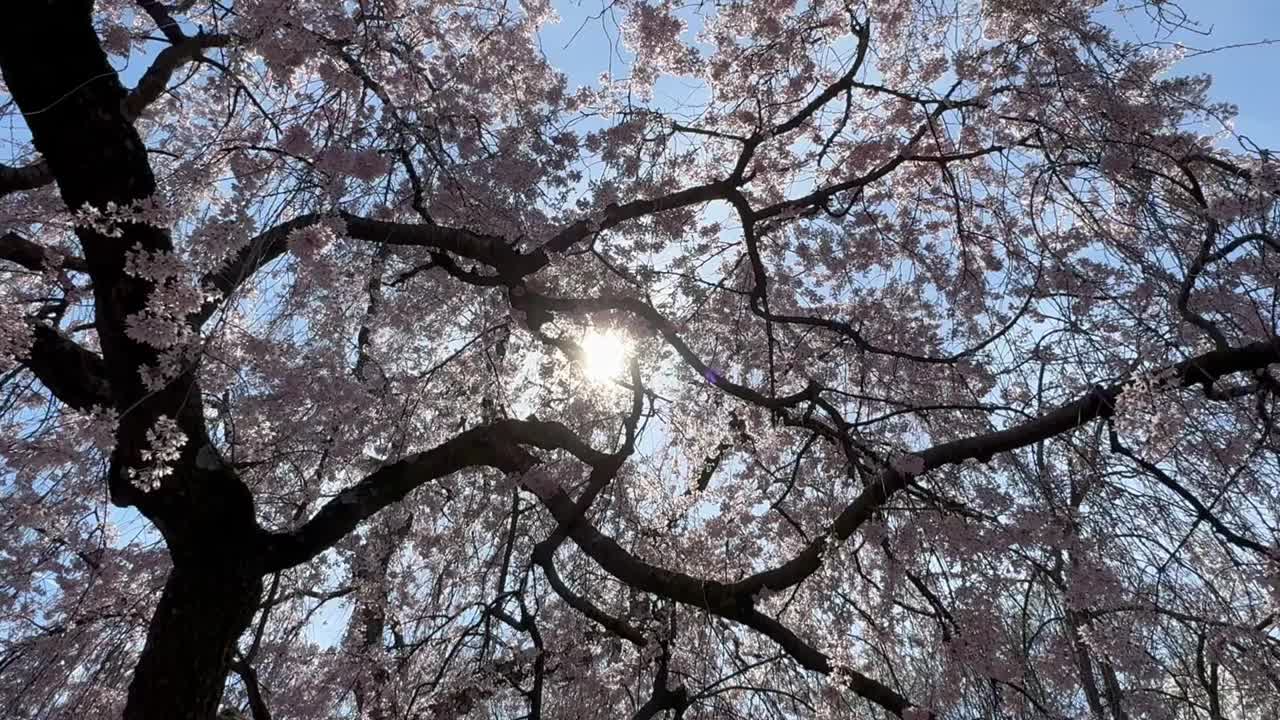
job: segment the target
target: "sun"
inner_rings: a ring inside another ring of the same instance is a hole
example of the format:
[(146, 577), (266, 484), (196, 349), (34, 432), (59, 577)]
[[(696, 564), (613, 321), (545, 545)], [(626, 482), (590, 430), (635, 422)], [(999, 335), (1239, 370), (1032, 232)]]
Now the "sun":
[(623, 373), (626, 367), (626, 357), (630, 349), (630, 344), (625, 336), (615, 331), (607, 331), (589, 330), (580, 342), (583, 353), (582, 364), (584, 375), (593, 382), (603, 383), (618, 379)]

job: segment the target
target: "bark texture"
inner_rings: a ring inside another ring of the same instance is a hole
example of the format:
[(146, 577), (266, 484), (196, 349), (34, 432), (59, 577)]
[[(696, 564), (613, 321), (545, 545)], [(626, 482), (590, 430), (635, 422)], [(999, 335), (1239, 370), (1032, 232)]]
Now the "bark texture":
[[(208, 720), (218, 708), (236, 640), (251, 620), (261, 596), (263, 569), (255, 559), (259, 536), (251, 494), (234, 472), (219, 459), (209, 443), (194, 369), (187, 369), (158, 390), (144, 386), (142, 371), (158, 362), (157, 350), (128, 333), (128, 318), (144, 309), (152, 284), (126, 272), (127, 253), (136, 249), (160, 254), (173, 250), (168, 229), (143, 222), (110, 222), (81, 225), (76, 232), (84, 251), (84, 265), (93, 280), (96, 328), (102, 350), (100, 359), (50, 328), (38, 329), (30, 363), (38, 376), (66, 403), (84, 410), (101, 403), (114, 406), (120, 421), (107, 481), (115, 504), (136, 507), (164, 534), (174, 565), (161, 597), (129, 693), (125, 716), (130, 720)], [(93, 3), (88, 0), (35, 1), (12, 4), (0, 26), (0, 71), (68, 208), (104, 212), (149, 201), (157, 186), (145, 147), (132, 122), (137, 112), (100, 44), (92, 24)], [(188, 440), (158, 488), (140, 487), (134, 470), (144, 466), (149, 432), (162, 415), (176, 422)]]

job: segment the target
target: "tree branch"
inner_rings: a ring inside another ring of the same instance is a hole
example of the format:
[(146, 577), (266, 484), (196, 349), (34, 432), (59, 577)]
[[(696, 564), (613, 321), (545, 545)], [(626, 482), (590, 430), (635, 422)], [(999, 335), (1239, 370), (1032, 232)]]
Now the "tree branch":
[(137, 0), (137, 4), (152, 18), (158, 29), (175, 45), (188, 37), (182, 30), (178, 22), (172, 15), (169, 7), (157, 0)]
[(43, 323), (35, 323), (32, 328), (33, 342), (23, 363), (60, 402), (81, 411), (87, 411), (96, 406), (108, 407), (112, 406), (112, 398), (103, 360), (99, 355), (81, 346), (55, 329)]
[(74, 256), (62, 255), (22, 236), (13, 230), (0, 235), (0, 260), (7, 260), (34, 272), (43, 272), (52, 261), (64, 268), (80, 272), (88, 272), (84, 259)]
[(231, 668), (242, 680), (248, 697), (250, 707), (254, 720), (271, 720), (271, 714), (263, 696), (256, 669), (246, 660), (240, 658), (232, 661)]
[(173, 74), (180, 67), (199, 58), (205, 49), (229, 45), (232, 36), (224, 34), (201, 34), (190, 37), (181, 34), (180, 29), (177, 41), (160, 52), (133, 89), (129, 92), (125, 105), (125, 115), (130, 121), (138, 118), (147, 107), (164, 93)]
[(196, 316), (197, 325), (203, 324), (226, 300), (241, 285), (258, 270), (287, 251), (289, 235), (295, 231), (317, 223), (324, 218), (321, 214), (309, 213), (278, 224), (258, 234), (232, 258), (215, 271), (206, 274), (200, 285), (219, 291), (220, 297), (205, 302)]
[(427, 482), (467, 468), (490, 467), (509, 472), (517, 471), (533, 466), (533, 457), (510, 442), (513, 421), (507, 420), (490, 425), (473, 428), (430, 450), (413, 454), (379, 469), (331, 499), (309, 520), (296, 530), (269, 535), (264, 544), (264, 563), (268, 572), (282, 570), (308, 561), (332, 546), (356, 528), (362, 522)]
[(13, 192), (33, 189), (47, 185), (53, 181), (53, 176), (47, 163), (42, 159), (27, 165), (16, 167), (0, 163), (0, 198)]
[[(1124, 381), (1106, 387), (1097, 386), (1078, 400), (1038, 417), (1006, 429), (939, 444), (917, 453), (923, 462), (921, 474), (940, 467), (972, 460), (987, 462), (996, 455), (1013, 451), (1062, 434), (1097, 419), (1112, 417), (1116, 401), (1125, 387)], [(1280, 361), (1280, 337), (1239, 347), (1211, 351), (1170, 366), (1157, 374), (1170, 387), (1200, 385), (1208, 389), (1219, 378), (1235, 373), (1260, 369)], [(913, 477), (888, 466), (836, 518), (830, 533), (835, 541), (844, 541), (874, 514), (893, 494), (906, 487)], [(730, 587), (733, 593), (754, 593), (766, 588), (775, 591), (794, 586), (818, 569), (828, 538), (819, 538), (786, 563), (743, 579)]]
[[(281, 570), (308, 561), (336, 543), (366, 519), (428, 481), (468, 468), (489, 467), (508, 472), (526, 472), (540, 461), (520, 445), (525, 444), (546, 449), (564, 449), (590, 465), (605, 464), (615, 458), (589, 448), (567, 428), (554, 422), (505, 420), (471, 429), (428, 451), (417, 453), (381, 468), (333, 498), (299, 529), (270, 535), (263, 540), (263, 561), (266, 572)], [(710, 612), (750, 627), (773, 639), (810, 670), (830, 674), (835, 669), (829, 659), (777, 621), (753, 609), (751, 595), (737, 593), (724, 584), (655, 566), (632, 555), (589, 523), (569, 496), (558, 487), (535, 489), (545, 507), (577, 546), (611, 575), (631, 587)], [(849, 687), (862, 696), (898, 714), (910, 706), (909, 701), (878, 681), (842, 667), (838, 674)]]
[(463, 229), (430, 224), (410, 224), (369, 219), (343, 212), (341, 216), (346, 223), (347, 232), (353, 238), (366, 241), (394, 245), (425, 247), (454, 254), (483, 264), (494, 269), (499, 275), (513, 282), (538, 270), (546, 264), (545, 256), (521, 253), (504, 238)]

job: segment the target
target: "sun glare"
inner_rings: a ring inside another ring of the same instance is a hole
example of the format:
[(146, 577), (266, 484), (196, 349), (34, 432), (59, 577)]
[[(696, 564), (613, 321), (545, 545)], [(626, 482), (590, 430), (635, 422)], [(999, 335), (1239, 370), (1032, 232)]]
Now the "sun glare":
[(626, 356), (630, 345), (622, 334), (612, 331), (603, 332), (594, 330), (588, 332), (581, 341), (583, 353), (583, 370), (587, 378), (595, 382), (607, 382), (619, 378), (624, 372), (626, 365)]

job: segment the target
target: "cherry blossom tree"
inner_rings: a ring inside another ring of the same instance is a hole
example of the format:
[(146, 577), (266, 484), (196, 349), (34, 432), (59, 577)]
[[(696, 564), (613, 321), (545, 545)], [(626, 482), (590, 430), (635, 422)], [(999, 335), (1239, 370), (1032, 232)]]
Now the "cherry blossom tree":
[[(1208, 77), (1179, 75), (1177, 45), (1122, 40), (1106, 19), (1124, 11), (1158, 33), (1194, 26), (1172, 1), (1036, 0), (617, 0), (589, 12), (580, 37), (608, 33), (610, 58), (543, 46), (558, 11), (545, 1), (24, 0), (0, 10), (8, 158), (0, 174), (0, 709), (5, 718), (528, 718), (1259, 718), (1280, 716), (1280, 397), (1278, 315), (1280, 169), (1270, 154), (1231, 133), (1232, 106), (1210, 101)], [(568, 80), (567, 59), (604, 74), (583, 88)]]

